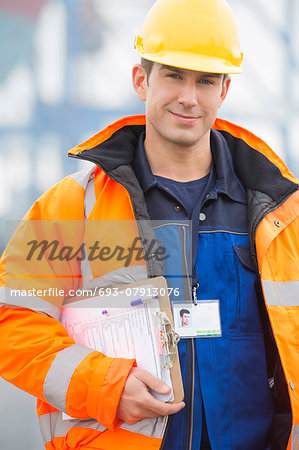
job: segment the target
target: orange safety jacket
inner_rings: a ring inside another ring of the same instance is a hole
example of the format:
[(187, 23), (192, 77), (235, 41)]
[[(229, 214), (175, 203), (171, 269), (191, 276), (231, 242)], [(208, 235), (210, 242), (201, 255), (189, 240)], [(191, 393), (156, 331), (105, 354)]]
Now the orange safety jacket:
[[(145, 116), (134, 116), (119, 120), (69, 152), (70, 156), (93, 161), (95, 166), (68, 176), (40, 197), (29, 211), (11, 239), (1, 260), (0, 315), (0, 375), (6, 380), (37, 397), (37, 412), (46, 449), (157, 449), (161, 447), (167, 423), (167, 417), (145, 419), (133, 425), (121, 424), (116, 419), (118, 405), (126, 379), (135, 361), (122, 358), (111, 358), (80, 344), (76, 344), (59, 321), (63, 301), (81, 289), (97, 286), (105, 288), (117, 286), (163, 274), (163, 266), (154, 255), (158, 247), (145, 205), (143, 194), (131, 166), (138, 137), (145, 125)], [(265, 328), (265, 340), (269, 370), (274, 379), (275, 418), (272, 431), (279, 434), (280, 420), (290, 416), (288, 450), (299, 450), (299, 239), (299, 201), (298, 182), (280, 159), (265, 143), (249, 132), (231, 123), (217, 119), (213, 127), (225, 137), (232, 155), (235, 172), (248, 192), (248, 211), (251, 252), (259, 270), (264, 299), (263, 319)], [(84, 257), (84, 253), (96, 239), (102, 247), (127, 249), (137, 236), (141, 239), (143, 255), (151, 244), (151, 257), (142, 259), (134, 254), (130, 260), (118, 258), (98, 258)], [(69, 414), (75, 420), (63, 420), (62, 412)], [(42, 258), (35, 257), (42, 248)]]

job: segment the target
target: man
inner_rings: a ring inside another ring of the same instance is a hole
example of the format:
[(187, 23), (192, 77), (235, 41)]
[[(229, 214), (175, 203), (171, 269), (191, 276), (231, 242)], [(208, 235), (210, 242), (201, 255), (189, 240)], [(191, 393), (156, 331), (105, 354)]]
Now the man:
[(184, 308), (180, 310), (181, 323), (181, 327), (189, 327), (190, 313), (190, 311), (189, 310)]
[[(299, 432), (298, 315), (298, 183), (279, 158), (260, 140), (242, 128), (216, 118), (218, 110), (225, 99), (230, 85), (228, 74), (241, 72), (242, 60), (234, 18), (225, 0), (161, 0), (153, 6), (136, 41), (136, 46), (143, 62), (133, 67), (133, 85), (140, 99), (145, 102), (146, 115), (122, 119), (71, 151), (71, 156), (95, 162), (95, 168), (72, 175), (56, 185), (34, 204), (6, 251), (0, 330), (1, 341), (0, 375), (38, 398), (38, 414), (46, 449), (159, 449), (271, 449), (297, 449)], [(29, 295), (29, 288), (43, 289), (55, 286), (66, 294), (81, 286), (116, 286), (162, 274), (166, 275), (169, 286), (180, 286), (180, 301), (190, 302), (191, 292), (194, 309), (200, 301), (218, 302), (222, 337), (181, 339), (179, 346), (180, 361), (185, 391), (185, 403), (167, 404), (155, 399), (149, 392), (168, 393), (170, 388), (136, 366), (134, 360), (111, 358), (73, 341), (58, 321), (62, 299), (57, 296), (53, 299), (49, 291), (41, 297)], [(144, 254), (155, 237), (164, 241), (170, 257), (161, 263), (154, 248), (146, 262), (134, 258), (127, 267), (120, 261), (68, 258), (54, 263), (47, 246), (38, 265), (33, 264), (24, 245), (47, 237), (48, 242), (72, 243), (73, 248), (89, 247), (95, 234), (99, 241), (127, 248), (137, 232), (140, 236)], [(149, 219), (163, 221), (154, 231)], [(12, 290), (25, 290), (28, 295), (16, 297)], [(61, 411), (77, 419), (63, 421)], [(190, 278), (186, 260), (189, 252), (191, 261)], [(175, 269), (181, 274), (180, 278), (173, 277)]]

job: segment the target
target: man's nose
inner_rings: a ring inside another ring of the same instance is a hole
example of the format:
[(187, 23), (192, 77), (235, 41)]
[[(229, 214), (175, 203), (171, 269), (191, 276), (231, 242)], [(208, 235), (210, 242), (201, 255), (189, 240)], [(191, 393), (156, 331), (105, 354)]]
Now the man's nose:
[(196, 106), (198, 102), (197, 99), (197, 88), (196, 83), (193, 82), (195, 81), (189, 81), (184, 84), (181, 88), (180, 94), (178, 99), (179, 103), (183, 104), (186, 108), (190, 108)]

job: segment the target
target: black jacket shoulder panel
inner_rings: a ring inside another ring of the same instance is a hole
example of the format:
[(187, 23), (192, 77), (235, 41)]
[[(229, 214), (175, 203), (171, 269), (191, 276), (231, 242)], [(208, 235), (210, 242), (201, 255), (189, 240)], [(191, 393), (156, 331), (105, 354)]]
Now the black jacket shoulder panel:
[(245, 188), (260, 192), (265, 194), (279, 204), (283, 199), (287, 197), (298, 189), (298, 185), (290, 180), (284, 177), (277, 166), (261, 153), (251, 147), (243, 140), (235, 137), (228, 132), (224, 131), (220, 131), (226, 140), (231, 153), (235, 172)]
[(131, 126), (126, 126), (117, 131), (108, 139), (95, 147), (82, 152), (82, 156), (87, 159), (91, 160), (102, 167), (105, 172), (109, 172), (120, 166), (123, 166), (132, 163), (136, 149), (137, 143), (140, 135), (145, 129), (145, 125), (129, 125)]

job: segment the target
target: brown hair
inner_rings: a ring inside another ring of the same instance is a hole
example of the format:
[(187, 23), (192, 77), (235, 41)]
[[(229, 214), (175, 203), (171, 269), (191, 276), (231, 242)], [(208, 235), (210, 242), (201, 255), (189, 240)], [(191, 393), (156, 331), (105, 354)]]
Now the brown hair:
[(147, 76), (147, 80), (148, 80), (152, 70), (154, 62), (143, 58), (141, 58), (141, 65), (145, 71)]

